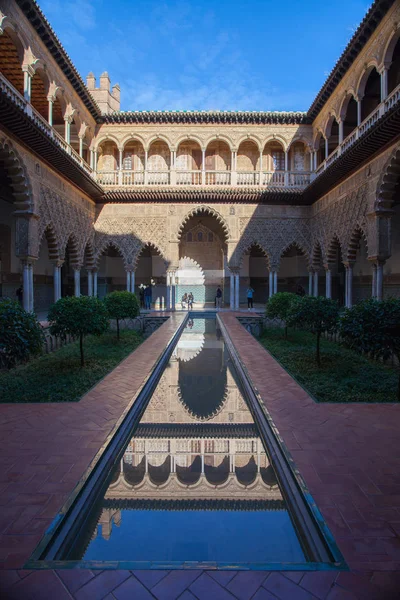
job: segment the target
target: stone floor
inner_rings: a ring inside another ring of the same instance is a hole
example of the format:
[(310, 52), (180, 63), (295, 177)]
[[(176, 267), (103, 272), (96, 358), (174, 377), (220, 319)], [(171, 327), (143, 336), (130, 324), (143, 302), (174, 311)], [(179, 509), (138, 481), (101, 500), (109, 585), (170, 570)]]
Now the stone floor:
[(338, 573), (324, 572), (295, 573), (186, 571), (90, 571), (86, 570), (28, 571), (21, 568), (64, 501), (69, 495), (144, 379), (180, 319), (178, 313), (165, 323), (118, 367), (78, 403), (57, 405), (0, 405), (0, 599), (107, 599), (226, 599), (231, 598), (265, 600), (277, 599), (388, 600), (400, 599), (400, 405), (346, 405), (316, 404), (238, 322), (233, 313), (222, 314), (237, 349), (308, 486), (330, 527), (351, 571)]

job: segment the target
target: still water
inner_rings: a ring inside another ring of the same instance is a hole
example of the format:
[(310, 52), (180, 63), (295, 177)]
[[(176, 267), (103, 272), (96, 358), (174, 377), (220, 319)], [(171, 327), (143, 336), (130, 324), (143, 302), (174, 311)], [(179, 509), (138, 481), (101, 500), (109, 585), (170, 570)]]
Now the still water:
[(101, 561), (135, 561), (170, 562), (207, 561), (239, 564), (277, 562), (305, 562), (305, 558), (284, 501), (274, 472), (266, 454), (244, 397), (235, 371), (214, 317), (190, 319), (127, 447), (120, 463), (116, 465), (106, 491), (94, 510), (85, 532), (68, 558)]

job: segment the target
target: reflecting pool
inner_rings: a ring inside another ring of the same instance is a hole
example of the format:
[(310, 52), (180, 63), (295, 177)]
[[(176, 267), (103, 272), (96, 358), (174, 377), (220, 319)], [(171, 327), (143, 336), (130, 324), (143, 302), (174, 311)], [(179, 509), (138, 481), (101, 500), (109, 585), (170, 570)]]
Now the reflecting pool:
[(84, 532), (74, 545), (68, 558), (101, 561), (149, 561), (153, 563), (201, 561), (236, 564), (283, 562), (305, 562), (305, 558), (272, 467), (269, 462), (243, 394), (235, 371), (214, 318), (190, 318), (175, 348), (172, 356), (124, 453), (120, 463), (116, 464), (106, 490), (96, 506)]

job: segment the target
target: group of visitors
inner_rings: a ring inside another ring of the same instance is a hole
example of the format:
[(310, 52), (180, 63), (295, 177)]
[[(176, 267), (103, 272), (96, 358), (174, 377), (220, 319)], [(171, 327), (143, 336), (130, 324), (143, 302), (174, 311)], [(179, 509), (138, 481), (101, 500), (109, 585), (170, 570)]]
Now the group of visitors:
[(144, 288), (140, 288), (139, 296), (140, 298), (140, 307), (148, 310), (151, 310), (152, 300), (152, 289), (151, 285), (149, 285)]
[(194, 297), (192, 292), (189, 292), (189, 294), (185, 292), (182, 297), (181, 301), (182, 309), (186, 309), (187, 308), (188, 310), (193, 309), (193, 307)]

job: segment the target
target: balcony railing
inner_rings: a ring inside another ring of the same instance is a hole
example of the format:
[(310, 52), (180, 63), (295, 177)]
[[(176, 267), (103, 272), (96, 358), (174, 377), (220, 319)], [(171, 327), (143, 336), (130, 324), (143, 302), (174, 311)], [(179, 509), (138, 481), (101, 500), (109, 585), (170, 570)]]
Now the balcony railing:
[(389, 95), (386, 99), (377, 106), (343, 141), (317, 168), (315, 171), (315, 177), (319, 176), (322, 172), (332, 164), (340, 155), (346, 151), (363, 135), (372, 128), (381, 117), (398, 103), (400, 99), (400, 83)]
[(156, 185), (201, 186), (227, 186), (231, 185), (250, 186), (259, 186), (273, 188), (288, 188), (292, 189), (305, 187), (310, 183), (311, 173), (304, 171), (291, 171), (261, 172), (257, 171), (249, 172), (214, 171), (191, 170), (167, 171), (150, 171), (115, 170), (111, 171), (96, 171), (97, 182), (104, 186), (125, 187)]
[(92, 175), (93, 171), (83, 158), (73, 149), (71, 145), (66, 142), (38, 111), (25, 99), (23, 95), (19, 93), (9, 81), (0, 73), (0, 90), (12, 99), (13, 103), (26, 113), (34, 122), (37, 127), (47, 134), (50, 138), (54, 140), (56, 144), (72, 157), (86, 172)]

